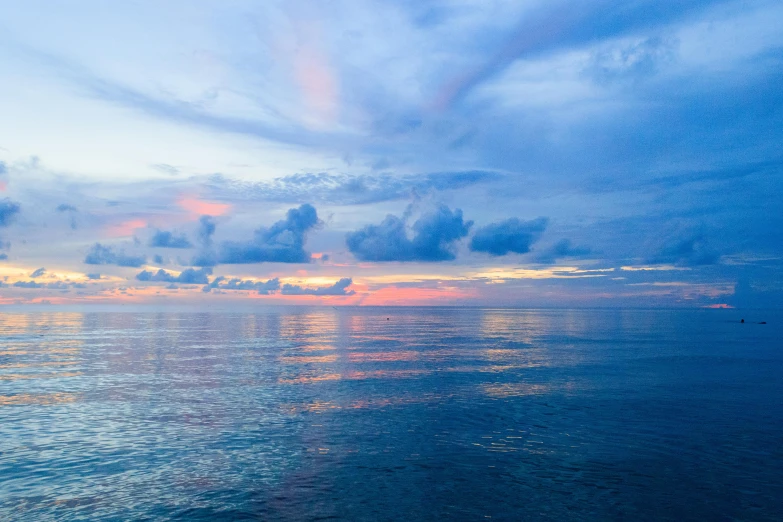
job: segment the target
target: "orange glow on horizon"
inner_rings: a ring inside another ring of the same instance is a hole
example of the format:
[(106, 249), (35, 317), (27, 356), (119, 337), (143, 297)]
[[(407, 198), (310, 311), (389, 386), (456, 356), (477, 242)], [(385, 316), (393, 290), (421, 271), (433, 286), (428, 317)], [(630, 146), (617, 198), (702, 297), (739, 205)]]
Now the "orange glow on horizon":
[(434, 304), (453, 304), (455, 301), (477, 297), (476, 291), (472, 289), (468, 290), (450, 287), (446, 288), (399, 288), (394, 286), (390, 286), (376, 290), (363, 299), (360, 304), (368, 306), (386, 306), (390, 305), (401, 306), (411, 305), (410, 306)]

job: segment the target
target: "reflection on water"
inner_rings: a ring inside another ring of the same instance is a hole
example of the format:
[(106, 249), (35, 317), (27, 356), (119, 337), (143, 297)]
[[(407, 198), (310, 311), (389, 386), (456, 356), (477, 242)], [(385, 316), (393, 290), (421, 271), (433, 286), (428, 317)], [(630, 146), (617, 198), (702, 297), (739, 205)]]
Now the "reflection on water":
[(0, 315), (0, 520), (142, 519), (286, 519), (341, 518), (351, 520), (464, 518), (468, 519), (779, 519), (783, 512), (780, 472), (783, 467), (783, 388), (779, 320), (767, 313), (769, 325), (737, 328), (725, 311), (556, 311), (496, 309), (336, 309), (282, 308), (243, 312), (7, 312)]

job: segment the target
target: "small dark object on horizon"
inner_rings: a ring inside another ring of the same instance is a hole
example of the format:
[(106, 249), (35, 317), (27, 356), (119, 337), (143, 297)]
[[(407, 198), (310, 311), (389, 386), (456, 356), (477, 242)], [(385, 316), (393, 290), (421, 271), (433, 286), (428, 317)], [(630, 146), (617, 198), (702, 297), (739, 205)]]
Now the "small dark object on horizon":
[(744, 323), (745, 322), (744, 319), (740, 319), (742, 320), (739, 322)]
[(387, 321), (388, 321), (391, 319), (387, 317)]
[(763, 322), (760, 322), (757, 324), (761, 324), (764, 325), (768, 323), (765, 321), (761, 321)]

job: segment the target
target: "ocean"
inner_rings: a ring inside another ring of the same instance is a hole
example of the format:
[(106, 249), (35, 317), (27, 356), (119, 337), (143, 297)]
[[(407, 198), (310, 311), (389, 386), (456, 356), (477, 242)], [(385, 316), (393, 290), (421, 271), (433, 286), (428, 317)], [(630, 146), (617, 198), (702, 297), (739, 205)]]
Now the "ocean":
[(692, 310), (540, 310), (472, 308), (374, 308), (286, 307), (249, 309), (29, 308), (0, 309), (0, 520), (782, 520), (783, 514), (783, 316), (780, 311)]

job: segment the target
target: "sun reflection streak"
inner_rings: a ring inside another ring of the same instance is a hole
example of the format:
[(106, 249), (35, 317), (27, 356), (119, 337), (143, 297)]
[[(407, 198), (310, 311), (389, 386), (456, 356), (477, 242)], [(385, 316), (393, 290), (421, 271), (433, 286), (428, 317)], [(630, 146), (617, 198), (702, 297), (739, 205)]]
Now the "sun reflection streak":
[(79, 396), (71, 393), (53, 393), (49, 394), (22, 394), (6, 396), (0, 396), (0, 406), (12, 406), (35, 405), (49, 405), (73, 403), (77, 401)]

